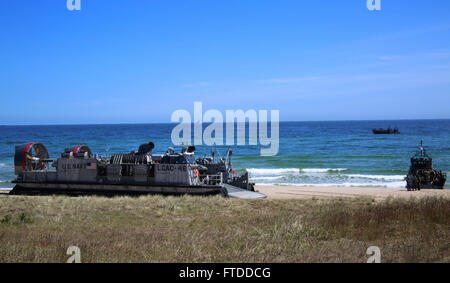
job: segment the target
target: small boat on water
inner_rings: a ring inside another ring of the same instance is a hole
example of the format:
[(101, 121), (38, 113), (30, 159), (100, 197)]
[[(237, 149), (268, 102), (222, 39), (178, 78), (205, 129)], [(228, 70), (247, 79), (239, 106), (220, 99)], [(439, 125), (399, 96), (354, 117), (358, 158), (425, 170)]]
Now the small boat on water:
[(397, 127), (393, 128), (390, 127), (386, 129), (381, 128), (377, 129), (372, 129), (373, 134), (400, 134), (400, 132), (398, 128)]

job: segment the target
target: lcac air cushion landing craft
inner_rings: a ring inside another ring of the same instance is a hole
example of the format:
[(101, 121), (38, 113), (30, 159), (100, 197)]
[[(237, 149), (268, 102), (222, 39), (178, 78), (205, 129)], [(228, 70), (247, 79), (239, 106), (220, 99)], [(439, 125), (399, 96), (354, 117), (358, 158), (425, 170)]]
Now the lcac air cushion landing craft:
[[(141, 145), (138, 151), (122, 154), (115, 154), (110, 157), (94, 156), (87, 145), (77, 145), (65, 149), (57, 159), (50, 159), (46, 147), (37, 141), (15, 147), (15, 173), (18, 177), (12, 182), (16, 184), (10, 194), (53, 194), (58, 193), (78, 195), (83, 194), (163, 194), (178, 195), (182, 194), (201, 195), (211, 195), (220, 194), (224, 196), (240, 198), (265, 198), (265, 195), (254, 191), (248, 180), (248, 175), (238, 176), (223, 175), (227, 172), (216, 170), (212, 175), (206, 166), (196, 162), (194, 154), (195, 146), (184, 146), (180, 152), (175, 152), (171, 147), (164, 155), (152, 155), (154, 144), (150, 143)], [(226, 171), (230, 168), (231, 164), (227, 164)]]
[(435, 170), (433, 166), (432, 158), (427, 154), (422, 141), (421, 141), (418, 152), (410, 159), (411, 165), (408, 173), (405, 179), (407, 183), (406, 187), (408, 191), (426, 189), (444, 189), (445, 184), (447, 177), (446, 173), (441, 171)]

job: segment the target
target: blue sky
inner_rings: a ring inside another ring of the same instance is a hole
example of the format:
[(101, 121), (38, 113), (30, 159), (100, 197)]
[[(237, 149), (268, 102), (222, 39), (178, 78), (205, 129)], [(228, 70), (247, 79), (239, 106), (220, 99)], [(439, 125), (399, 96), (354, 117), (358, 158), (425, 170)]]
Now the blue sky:
[(450, 118), (450, 0), (421, 1), (381, 0), (382, 11), (368, 11), (365, 0), (278, 1), (270, 0), (187, 0), (181, 1), (131, 0), (125, 1), (81, 0), (82, 11), (67, 11), (66, 0), (3, 0), (0, 10), (0, 124), (131, 123), (169, 122), (172, 112), (177, 109), (193, 110), (193, 101), (202, 101), (204, 109), (257, 109), (280, 109), (280, 119), (285, 121), (304, 120), (425, 119)]

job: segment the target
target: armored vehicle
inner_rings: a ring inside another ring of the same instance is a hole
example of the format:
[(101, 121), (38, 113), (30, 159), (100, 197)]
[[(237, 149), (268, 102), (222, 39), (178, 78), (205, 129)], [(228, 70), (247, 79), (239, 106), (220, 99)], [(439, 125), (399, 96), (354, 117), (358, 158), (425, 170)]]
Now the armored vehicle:
[(411, 165), (408, 173), (405, 179), (407, 183), (406, 187), (409, 191), (413, 190), (428, 189), (443, 189), (446, 181), (446, 174), (441, 171), (434, 170), (432, 163), (432, 158), (428, 156), (422, 142), (419, 147), (419, 151), (411, 158)]
[(65, 149), (57, 159), (50, 159), (46, 147), (37, 141), (26, 144), (16, 146), (14, 159), (16, 179), (12, 182), (16, 184), (10, 194), (32, 194), (53, 193), (76, 194), (168, 194), (177, 195), (181, 194), (204, 195), (222, 194), (224, 196), (243, 198), (265, 198), (265, 195), (249, 190), (245, 186), (235, 187), (223, 170), (208, 172), (205, 166), (196, 162), (194, 154), (195, 146), (184, 146), (180, 152), (176, 152), (173, 148), (169, 148), (165, 154), (161, 155), (152, 154), (155, 145), (151, 142), (140, 146), (138, 150), (121, 154), (114, 154), (110, 157), (94, 155), (87, 145), (76, 145)]

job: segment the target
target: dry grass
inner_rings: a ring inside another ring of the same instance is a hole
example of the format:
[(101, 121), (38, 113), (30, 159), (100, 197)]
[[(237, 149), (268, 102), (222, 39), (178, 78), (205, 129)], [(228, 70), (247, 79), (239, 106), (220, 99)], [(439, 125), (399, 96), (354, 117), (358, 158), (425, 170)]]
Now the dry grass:
[(377, 203), (370, 199), (302, 200), (240, 200), (217, 197), (173, 197), (149, 196), (136, 198), (122, 197), (118, 198), (46, 196), (35, 197), (16, 196), (12, 197), (0, 197), (0, 262), (65, 262), (68, 257), (65, 252), (69, 246), (75, 245), (81, 249), (81, 261), (86, 262), (365, 262), (368, 257), (365, 252), (370, 245), (380, 246), (383, 262), (450, 262), (450, 200), (441, 198), (427, 198), (419, 200), (389, 200)]

